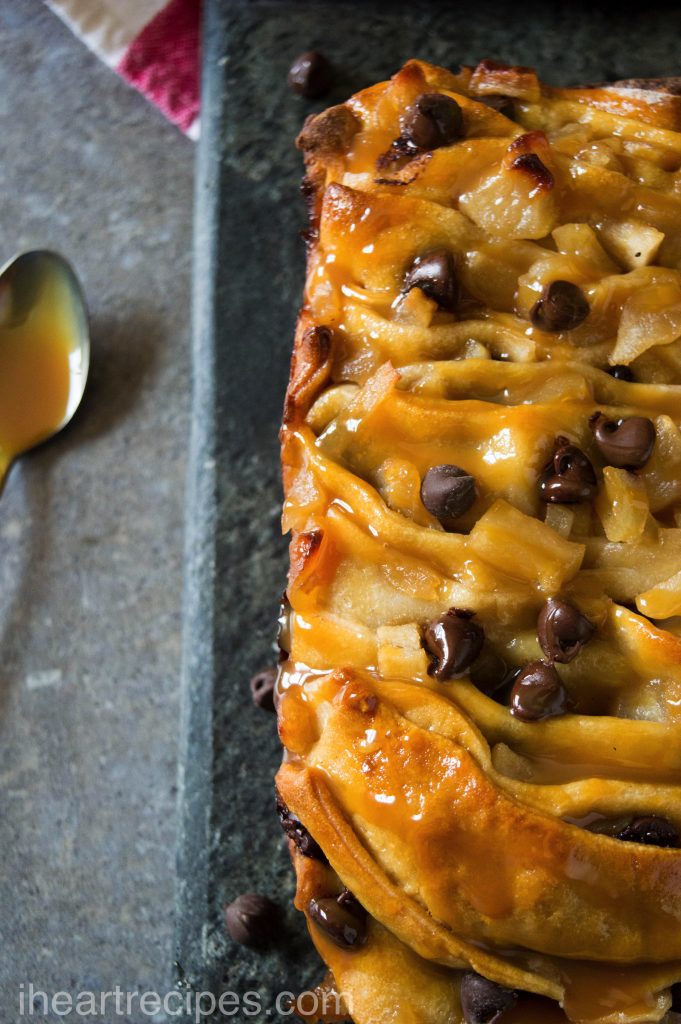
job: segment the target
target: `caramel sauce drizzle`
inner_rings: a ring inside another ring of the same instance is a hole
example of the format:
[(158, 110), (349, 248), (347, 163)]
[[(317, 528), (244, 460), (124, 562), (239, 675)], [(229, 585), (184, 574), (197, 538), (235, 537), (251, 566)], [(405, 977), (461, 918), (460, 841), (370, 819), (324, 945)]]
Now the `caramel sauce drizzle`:
[[(666, 989), (681, 973), (661, 935), (681, 914), (672, 879), (681, 876), (680, 854), (590, 837), (576, 826), (591, 815), (650, 808), (680, 825), (681, 758), (676, 756), (681, 702), (681, 638), (673, 625), (681, 612), (681, 103), (620, 95), (608, 90), (551, 90), (527, 70), (481, 67), (455, 75), (412, 61), (398, 75), (317, 119), (301, 136), (319, 199), (297, 348), (312, 326), (331, 330), (331, 351), (307, 353), (308, 376), (296, 377), (283, 434), (285, 528), (293, 530), (289, 659), (279, 678), (281, 742), (305, 770), (321, 772), (352, 826), (389, 876), (418, 891), (428, 913), (497, 958), (500, 976), (516, 965), (563, 990), (562, 1005), (528, 994), (503, 1019), (511, 1024), (659, 1022), (668, 1004)], [(560, 675), (573, 700), (573, 713), (547, 723), (523, 724), (465, 679), (445, 685), (433, 681), (420, 637), (423, 624), (452, 606), (474, 611), (496, 653), (513, 669), (539, 657), (535, 621), (543, 600), (561, 592), (597, 624), (597, 636)], [(460, 104), (467, 132), (460, 142), (388, 167), (383, 158), (400, 132), (400, 115), (425, 91), (445, 92)], [(606, 471), (587, 422), (599, 410), (609, 418), (647, 416), (657, 428), (653, 456), (635, 475)], [(597, 468), (599, 495), (584, 505), (545, 506), (536, 483), (558, 435), (581, 447)], [(475, 478), (479, 494), (456, 532), (446, 532), (420, 502), (419, 485), (429, 467), (453, 462)], [(403, 294), (404, 271), (421, 254), (443, 245), (453, 254), (463, 294), (457, 313), (445, 312), (419, 288)], [(529, 320), (536, 301), (556, 279), (577, 283), (589, 302), (589, 316), (572, 330), (547, 332)], [(637, 950), (626, 963), (607, 963), (608, 938), (596, 932), (630, 900), (617, 875), (626, 862), (649, 897), (630, 903), (630, 932), (622, 923), (621, 949)], [(358, 733), (339, 710), (339, 692), (361, 679), (377, 698), (384, 731), (369, 717)], [(554, 886), (564, 888), (582, 915), (560, 935), (539, 908)], [(321, 943), (341, 990), (358, 990), (352, 959)], [(377, 925), (369, 973), (387, 971), (398, 941)], [(479, 102), (502, 87), (511, 90), (513, 120)], [(428, 964), (398, 942), (413, 991)], [(455, 1021), (457, 972), (450, 970), (431, 1001), (450, 1000)], [(615, 379), (606, 370), (615, 363), (630, 365), (636, 382)], [(457, 775), (468, 780), (458, 804), (448, 788)], [(520, 880), (532, 859), (544, 882)], [(581, 944), (592, 909), (592, 953)], [(458, 857), (459, 873), (440, 871), (448, 857)]]

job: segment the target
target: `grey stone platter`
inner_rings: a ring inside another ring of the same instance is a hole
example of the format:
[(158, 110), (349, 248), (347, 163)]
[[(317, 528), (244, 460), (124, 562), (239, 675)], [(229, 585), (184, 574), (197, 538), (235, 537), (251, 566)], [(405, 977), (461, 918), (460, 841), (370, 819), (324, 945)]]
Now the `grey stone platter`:
[[(206, 0), (202, 121), (196, 189), (194, 289), (194, 392), (187, 525), (181, 777), (182, 811), (177, 893), (177, 982), (198, 990), (256, 992), (262, 1011), (251, 1014), (252, 1002), (229, 1019), (263, 1021), (292, 1019), (275, 1011), (277, 993), (314, 986), (323, 972), (291, 904), (292, 873), (273, 809), (273, 777), (279, 757), (274, 717), (252, 707), (247, 683), (253, 672), (271, 660), (278, 600), (285, 584), (285, 545), (279, 531), (280, 494), (277, 435), (296, 312), (304, 282), (303, 205), (297, 194), (302, 165), (292, 143), (306, 114), (392, 73), (409, 57), (417, 56), (450, 66), (487, 57), (536, 66), (544, 78), (559, 85), (635, 76), (678, 74), (681, 12), (650, 2), (632, 14), (626, 5), (555, 5), (518, 0), (512, 3), (324, 2)], [(223, 927), (223, 905), (242, 891), (261, 891), (282, 904), (280, 942), (260, 954), (233, 945)], [(287, 91), (286, 70), (296, 54), (311, 47), (325, 51), (338, 69), (333, 93), (315, 106)]]

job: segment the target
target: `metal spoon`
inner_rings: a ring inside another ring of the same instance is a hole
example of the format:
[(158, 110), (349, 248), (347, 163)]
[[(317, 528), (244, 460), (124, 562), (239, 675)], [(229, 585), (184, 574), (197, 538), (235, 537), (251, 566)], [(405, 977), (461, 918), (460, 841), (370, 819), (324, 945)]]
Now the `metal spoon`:
[(89, 370), (90, 342), (86, 305), (82, 289), (74, 270), (62, 256), (49, 250), (34, 250), (16, 255), (0, 271), (0, 492), (10, 467), (17, 457), (56, 434), (70, 421), (82, 398)]

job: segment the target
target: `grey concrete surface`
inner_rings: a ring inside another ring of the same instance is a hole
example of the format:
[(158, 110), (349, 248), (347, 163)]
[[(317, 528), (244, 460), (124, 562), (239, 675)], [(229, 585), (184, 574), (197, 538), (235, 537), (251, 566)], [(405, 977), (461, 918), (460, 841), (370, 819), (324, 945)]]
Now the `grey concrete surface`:
[(190, 386), (189, 329), (193, 145), (83, 47), (38, 0), (0, 0), (0, 182), (0, 262), (19, 248), (56, 247), (72, 260), (83, 280), (92, 315), (93, 357), (90, 383), (83, 406), (65, 434), (15, 465), (0, 503), (0, 1020), (5, 1024), (19, 1020), (19, 985), (31, 983), (49, 992), (163, 987), (172, 957), (172, 916), (176, 823), (176, 781), (185, 463)]

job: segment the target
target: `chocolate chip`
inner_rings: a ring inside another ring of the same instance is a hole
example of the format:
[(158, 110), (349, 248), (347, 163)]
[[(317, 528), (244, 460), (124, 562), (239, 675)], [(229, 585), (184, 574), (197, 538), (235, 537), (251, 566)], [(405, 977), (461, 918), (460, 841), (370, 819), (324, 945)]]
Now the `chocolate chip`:
[(349, 889), (344, 889), (337, 898), (337, 902), (340, 906), (345, 908), (356, 916), (362, 918), (366, 918), (366, 912), (354, 894)]
[(308, 98), (316, 98), (321, 96), (329, 90), (333, 79), (333, 73), (331, 65), (326, 57), (315, 51), (307, 51), (295, 59), (290, 68), (288, 75), (288, 83), (293, 91)]
[(263, 710), (271, 712), (275, 712), (274, 693), (277, 676), (277, 669), (273, 667), (267, 667), (254, 675), (250, 681), (250, 688), (253, 701), (256, 706)]
[(228, 931), (233, 940), (239, 944), (254, 947), (263, 945), (272, 939), (278, 915), (278, 907), (267, 898), (256, 893), (246, 893), (241, 895), (225, 908), (225, 920)]
[(367, 916), (365, 910), (352, 894), (345, 890), (338, 898), (331, 897), (309, 900), (308, 913), (311, 919), (336, 945), (345, 950), (356, 950), (365, 944), (367, 937)]
[(408, 111), (403, 121), (401, 138), (412, 148), (418, 150), (430, 150), (451, 144), (463, 136), (463, 116), (459, 104), (452, 98), (440, 93), (424, 93), (417, 98)]
[(679, 848), (679, 835), (675, 827), (667, 819), (656, 816), (637, 817), (617, 834), (616, 838), (622, 841), (631, 842), (668, 848)]
[(458, 466), (450, 464), (442, 464), (429, 468), (423, 479), (420, 490), (421, 499), (426, 509), (447, 528), (455, 529), (453, 521), (465, 514), (472, 506), (476, 498), (476, 489), (475, 478)]
[(544, 654), (550, 662), (568, 663), (574, 659), (581, 649), (592, 637), (595, 631), (594, 625), (571, 604), (561, 599), (552, 597), (545, 602), (540, 611), (537, 624), (537, 631), (539, 643)]
[(299, 852), (305, 857), (327, 863), (327, 859), (321, 848), (313, 838), (299, 819), (287, 806), (277, 791), (276, 796), (276, 806), (281, 826), (288, 839), (292, 840)]
[(472, 621), (472, 613), (452, 609), (429, 624), (424, 631), (424, 645), (427, 651), (434, 656), (435, 660), (429, 667), (429, 673), (441, 681), (462, 677), (481, 652), (484, 639), (484, 632), (481, 626)]
[(621, 816), (610, 818), (599, 815), (592, 820), (581, 826), (588, 831), (613, 838), (617, 837), (621, 831), (629, 825), (632, 819), (627, 816)]
[(530, 319), (533, 325), (545, 331), (554, 332), (572, 330), (584, 321), (590, 312), (590, 306), (582, 290), (576, 285), (568, 281), (558, 280), (550, 283), (544, 290), (542, 296), (533, 306), (530, 312)]
[(544, 468), (540, 481), (540, 496), (546, 503), (575, 503), (590, 500), (596, 492), (597, 480), (593, 465), (585, 454), (577, 447), (569, 442), (567, 438), (560, 436), (555, 439), (556, 448), (552, 459)]
[(655, 426), (651, 420), (643, 417), (633, 417), (611, 421), (599, 411), (591, 417), (589, 423), (593, 431), (596, 444), (605, 462), (609, 465), (620, 468), (635, 469), (643, 467), (651, 456), (656, 438)]
[(624, 841), (656, 846), (676, 848), (679, 846), (679, 836), (677, 830), (667, 819), (656, 816), (641, 816), (635, 817), (620, 816), (612, 818), (601, 817), (584, 826), (588, 831)]
[(511, 713), (516, 717), (527, 722), (537, 721), (563, 714), (568, 710), (567, 693), (554, 667), (542, 661), (534, 661), (527, 664), (518, 675), (511, 694)]
[(606, 372), (615, 379), (627, 382), (633, 382), (635, 379), (633, 372), (629, 366), (617, 364), (606, 368)]
[(459, 289), (455, 269), (454, 259), (450, 251), (444, 248), (438, 248), (414, 259), (404, 278), (403, 293), (408, 293), (413, 287), (418, 287), (430, 298), (437, 302), (439, 307), (449, 312), (456, 312), (459, 296)]
[(513, 990), (500, 985), (474, 972), (467, 972), (462, 976), (460, 989), (461, 1005), (465, 1024), (494, 1024), (501, 1019), (502, 1015), (516, 1004), (518, 996), (517, 992)]

